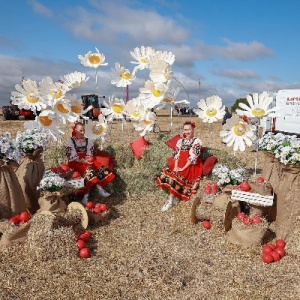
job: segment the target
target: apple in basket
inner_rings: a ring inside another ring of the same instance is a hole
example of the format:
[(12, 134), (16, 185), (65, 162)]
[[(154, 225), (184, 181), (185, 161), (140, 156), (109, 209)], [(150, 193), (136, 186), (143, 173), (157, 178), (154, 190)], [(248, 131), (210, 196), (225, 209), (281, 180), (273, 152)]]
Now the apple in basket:
[(94, 203), (90, 201), (89, 200), (86, 204), (86, 208), (89, 210), (92, 210), (94, 207)]
[(96, 208), (99, 212), (100, 210), (100, 213), (104, 212), (108, 210), (108, 205), (106, 204), (101, 203), (97, 203), (95, 206), (95, 210)]
[(237, 214), (236, 218), (241, 221), (246, 217), (245, 213), (241, 212)]
[(260, 216), (258, 215), (254, 215), (252, 218), (252, 222), (255, 224), (260, 224), (262, 221)]
[(64, 171), (62, 172), (66, 172), (70, 171), (70, 169), (68, 165), (63, 163), (62, 164), (61, 163), (59, 167)]
[(217, 183), (215, 182), (211, 182), (210, 184), (212, 189), (212, 193), (216, 194), (217, 192), (218, 194), (219, 188), (219, 187)]
[(251, 187), (248, 182), (244, 181), (240, 183), (240, 187), (242, 191), (247, 192), (249, 192), (251, 189)]
[(78, 179), (82, 177), (81, 176), (79, 172), (75, 171), (74, 171), (72, 175), (73, 180), (74, 179)]
[(247, 224), (247, 226), (252, 224), (252, 219), (251, 219), (247, 217), (245, 217), (242, 221), (246, 226)]
[(206, 185), (205, 186), (203, 190), (204, 193), (207, 194), (207, 195), (212, 193), (212, 187), (208, 184)]
[(284, 248), (286, 244), (284, 240), (280, 239), (278, 239), (277, 241), (276, 239), (275, 245), (276, 243), (276, 247), (280, 247)]
[(20, 221), (22, 221), (26, 222), (30, 220), (31, 218), (30, 214), (26, 211), (24, 212), (22, 212), (19, 216)]
[(91, 236), (91, 232), (89, 230), (85, 230), (84, 233), (80, 234), (78, 238), (78, 239), (82, 239), (83, 241), (88, 242)]
[(20, 215), (18, 214), (14, 216), (9, 219), (9, 221), (16, 225), (18, 225), (20, 221)]
[(85, 241), (81, 239), (77, 240), (77, 246), (79, 250), (80, 250), (86, 247)]
[(262, 184), (262, 183), (266, 182), (265, 181), (263, 177), (258, 177), (257, 180), (257, 182)]

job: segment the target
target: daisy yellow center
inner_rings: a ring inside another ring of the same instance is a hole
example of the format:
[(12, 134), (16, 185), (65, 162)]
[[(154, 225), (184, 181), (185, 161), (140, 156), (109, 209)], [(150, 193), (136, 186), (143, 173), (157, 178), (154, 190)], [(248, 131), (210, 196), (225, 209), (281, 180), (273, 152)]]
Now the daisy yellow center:
[(259, 117), (259, 118), (264, 116), (265, 114), (265, 110), (261, 108), (255, 108), (252, 110), (252, 114), (257, 117)]
[(242, 124), (239, 123), (235, 125), (233, 129), (234, 133), (238, 136), (243, 136), (246, 132), (246, 126)]
[(101, 59), (99, 55), (95, 54), (91, 55), (90, 54), (89, 59), (88, 57), (90, 63), (95, 65), (100, 63), (101, 61)]
[(104, 127), (101, 125), (97, 125), (95, 126), (94, 126), (92, 130), (93, 134), (97, 135), (101, 135), (104, 131)]
[(156, 97), (160, 97), (161, 95), (161, 91), (156, 89), (153, 89), (152, 92), (153, 96)]
[(169, 103), (173, 103), (174, 101), (174, 99), (170, 97), (168, 98), (164, 98), (163, 102), (169, 104)]
[(120, 75), (122, 79), (128, 80), (131, 79), (131, 74), (127, 72), (123, 72), (125, 73), (121, 73), (121, 75)]
[(71, 111), (75, 113), (80, 114), (81, 112), (81, 107), (77, 106), (71, 106)]
[(132, 116), (136, 118), (140, 116), (138, 115), (140, 115), (138, 111), (134, 111), (132, 114)]
[(141, 63), (147, 64), (148, 62), (149, 61), (145, 58), (143, 58), (139, 61), (141, 61)]
[(53, 90), (49, 92), (51, 93), (50, 94), (53, 98), (58, 99), (62, 97), (63, 93), (61, 90)]
[(206, 115), (209, 117), (213, 117), (217, 114), (217, 110), (215, 108), (211, 108), (206, 111)]
[(49, 118), (47, 117), (49, 116), (40, 116), (39, 119), (40, 123), (45, 127), (49, 127), (52, 123), (53, 121)]
[(152, 124), (152, 121), (150, 120), (144, 120), (144, 124), (148, 126)]
[(119, 104), (114, 104), (111, 108), (113, 112), (117, 114), (121, 114), (123, 111), (123, 106)]
[(39, 97), (37, 96), (35, 97), (30, 94), (27, 94), (26, 96), (26, 100), (30, 103), (35, 103), (39, 101)]
[(63, 104), (60, 103), (56, 105), (56, 107), (59, 112), (64, 113), (64, 114), (69, 113), (69, 110), (64, 107)]

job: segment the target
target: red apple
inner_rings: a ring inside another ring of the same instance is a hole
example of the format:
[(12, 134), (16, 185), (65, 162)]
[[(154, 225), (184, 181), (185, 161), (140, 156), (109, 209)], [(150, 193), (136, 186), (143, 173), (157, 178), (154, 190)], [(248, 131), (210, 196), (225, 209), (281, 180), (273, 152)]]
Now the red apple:
[(241, 221), (246, 217), (245, 213), (241, 212), (239, 213), (238, 213), (236, 217), (237, 217), (237, 219)]
[(80, 249), (79, 254), (80, 257), (82, 258), (86, 258), (90, 257), (90, 253), (89, 249), (85, 247), (85, 248)]
[(93, 208), (93, 213), (97, 214), (101, 214), (102, 212), (102, 211), (101, 207), (97, 206), (95, 206), (94, 210)]
[(28, 222), (26, 221), (30, 220), (31, 216), (30, 215), (27, 211), (23, 212), (22, 212), (19, 217), (20, 221)]
[(90, 201), (89, 200), (86, 204), (86, 208), (89, 210), (92, 210), (94, 207), (94, 203)]
[(275, 251), (281, 256), (279, 257), (283, 257), (286, 253), (283, 247), (276, 247), (274, 251)]
[(80, 239), (77, 241), (77, 246), (79, 250), (80, 250), (86, 247), (84, 246), (86, 245), (84, 240)]
[(72, 175), (72, 178), (75, 179), (81, 178), (81, 176), (79, 172), (75, 171), (74, 171)]
[(258, 224), (262, 222), (261, 217), (259, 215), (255, 215), (254, 217), (253, 215), (252, 221), (254, 224)]
[(270, 252), (270, 255), (274, 258), (272, 259), (276, 262), (279, 261), (281, 257), (279, 253), (276, 251), (274, 250)]
[(269, 247), (273, 250), (275, 250), (276, 247), (274, 247), (276, 246), (271, 243), (268, 243), (267, 246)]
[(264, 183), (264, 181), (265, 181), (263, 177), (258, 177), (257, 180), (258, 183)]
[(18, 225), (20, 221), (20, 216), (18, 215), (16, 215), (12, 217), (8, 220), (11, 222), (16, 225)]
[(247, 225), (247, 226), (252, 224), (252, 220), (250, 218), (246, 217), (242, 220), (245, 225)]
[(107, 211), (108, 209), (108, 205), (106, 204), (101, 203), (97, 203), (95, 206), (95, 209), (97, 207), (98, 208), (102, 211), (101, 212)]
[(205, 186), (203, 190), (205, 194), (211, 194), (212, 192), (212, 187), (208, 184), (206, 185)]
[(247, 192), (251, 190), (251, 187), (248, 182), (244, 181), (240, 183), (240, 186), (241, 190)]
[(276, 240), (276, 247), (280, 247), (284, 248), (286, 244), (284, 240), (280, 239)]
[(264, 245), (262, 248), (262, 253), (265, 254), (271, 254), (269, 253), (273, 251), (268, 245)]
[(264, 262), (268, 264), (273, 262), (274, 260), (272, 255), (268, 253), (266, 253), (262, 255), (262, 259)]
[(211, 228), (211, 224), (210, 221), (206, 220), (205, 219), (202, 223), (202, 227), (206, 229), (210, 229)]

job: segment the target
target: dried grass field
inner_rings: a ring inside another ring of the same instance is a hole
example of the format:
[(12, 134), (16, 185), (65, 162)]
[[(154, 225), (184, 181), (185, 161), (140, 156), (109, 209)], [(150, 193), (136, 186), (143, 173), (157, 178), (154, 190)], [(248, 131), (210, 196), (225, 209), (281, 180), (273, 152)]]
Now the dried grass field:
[[(299, 221), (286, 246), (286, 256), (276, 263), (266, 264), (261, 260), (261, 246), (246, 248), (228, 242), (223, 223), (224, 212), (216, 210), (212, 204), (201, 202), (197, 209), (197, 214), (203, 218), (210, 219), (212, 226), (210, 230), (203, 229), (200, 223), (191, 224), (191, 210), (194, 198), (164, 213), (160, 211), (167, 195), (155, 189), (154, 176), (147, 175), (146, 169), (165, 161), (155, 162), (156, 144), (157, 134), (151, 133), (146, 137), (151, 143), (147, 159), (139, 161), (132, 161), (129, 143), (138, 137), (138, 133), (133, 131), (130, 123), (124, 128), (116, 121), (107, 137), (107, 146), (119, 142), (123, 147), (115, 147), (117, 164), (116, 171), (119, 175), (118, 188), (113, 185), (107, 187), (113, 194), (108, 198), (98, 200), (108, 204), (112, 212), (108, 220), (89, 227), (92, 233), (92, 238), (88, 244), (91, 251), (91, 257), (87, 259), (80, 259), (77, 254), (69, 250), (69, 255), (46, 260), (33, 258), (28, 242), (10, 247), (0, 247), (0, 299), (72, 299), (137, 300), (172, 299), (177, 300), (232, 299), (300, 299), (300, 286)], [(234, 154), (232, 150), (222, 143), (219, 134), (221, 123), (207, 124), (195, 117), (191, 118), (197, 123), (196, 136), (202, 139), (203, 146), (211, 148), (221, 161), (230, 165), (234, 160), (240, 161), (250, 173), (261, 172), (264, 162), (264, 157), (262, 153), (251, 152), (252, 148)], [(176, 134), (180, 126), (190, 116), (176, 116), (171, 120), (168, 115), (158, 113), (158, 123), (162, 132), (171, 136)], [(0, 134), (8, 131), (13, 134), (18, 130), (23, 130), (23, 121), (2, 121), (0, 125)], [(61, 235), (61, 247), (65, 247), (64, 239), (67, 235)], [(122, 161), (123, 170), (118, 170), (118, 162)], [(55, 245), (48, 244), (49, 252)], [(204, 177), (202, 184), (211, 179)], [(169, 153), (166, 145), (162, 151)], [(119, 183), (123, 182), (123, 193)], [(267, 241), (274, 242), (274, 236)], [(62, 158), (58, 152), (57, 160)], [(202, 197), (200, 192), (196, 197)], [(49, 161), (44, 162), (49, 165)]]

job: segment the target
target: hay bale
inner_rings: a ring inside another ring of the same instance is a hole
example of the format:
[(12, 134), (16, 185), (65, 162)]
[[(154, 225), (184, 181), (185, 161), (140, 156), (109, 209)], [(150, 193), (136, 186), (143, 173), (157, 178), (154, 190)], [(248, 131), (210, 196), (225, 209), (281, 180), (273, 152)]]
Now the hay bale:
[(27, 244), (28, 242), (29, 253), (30, 259), (34, 260), (45, 261), (55, 259), (73, 257), (77, 255), (78, 251), (76, 243), (76, 236), (74, 230), (71, 226), (69, 227), (53, 227), (56, 217), (55, 215), (47, 214), (37, 214), (32, 218), (31, 226), (28, 232), (28, 237)]

